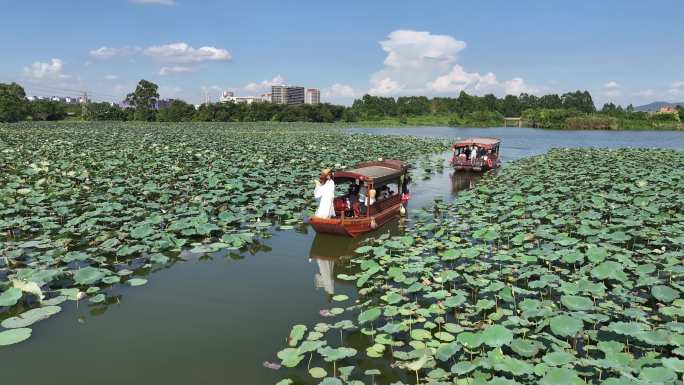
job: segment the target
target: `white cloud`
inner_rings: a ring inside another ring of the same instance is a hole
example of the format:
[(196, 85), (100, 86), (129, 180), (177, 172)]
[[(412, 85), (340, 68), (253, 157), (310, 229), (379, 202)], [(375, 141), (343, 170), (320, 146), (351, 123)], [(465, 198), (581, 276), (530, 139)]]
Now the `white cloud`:
[(286, 83), (285, 78), (280, 75), (278, 75), (270, 80), (264, 80), (260, 82), (256, 83), (251, 83), (247, 84), (244, 88), (245, 91), (253, 92), (262, 91), (270, 91), (271, 86), (276, 85), (281, 85)]
[(437, 77), (434, 81), (428, 84), (431, 90), (437, 92), (484, 91), (493, 89), (498, 83), (495, 75), (490, 72), (484, 75), (477, 73), (469, 73), (465, 71), (462, 66), (456, 64), (448, 74)]
[(162, 67), (159, 72), (159, 75), (164, 76), (177, 74), (188, 73), (193, 72), (193, 69), (189, 67), (183, 66), (172, 66), (170, 67)]
[(149, 5), (156, 5), (173, 6), (176, 4), (175, 0), (130, 0), (131, 3)]
[(232, 56), (227, 50), (209, 46), (205, 46), (198, 48), (194, 48), (183, 42), (179, 42), (158, 46), (154, 46), (144, 49), (144, 54), (158, 59), (164, 61), (186, 63), (208, 61), (224, 61), (231, 60)]
[(621, 86), (617, 82), (613, 81), (609, 81), (603, 85), (603, 93), (606, 97), (610, 98), (614, 98), (619, 96), (622, 95)]
[(35, 80), (52, 79), (64, 79), (72, 77), (63, 73), (64, 66), (62, 61), (57, 58), (53, 58), (50, 63), (40, 62), (36, 61), (29, 67), (24, 67), (24, 75)]
[(645, 90), (639, 91), (634, 93), (634, 97), (635, 96), (643, 98), (650, 98), (654, 96), (655, 95), (655, 91), (651, 89), (647, 89)]
[(684, 94), (684, 81), (674, 81), (670, 86), (669, 93), (675, 96), (679, 96), (680, 94)]
[(105, 75), (104, 78), (106, 80), (117, 80), (119, 77), (117, 75), (109, 74), (107, 75)]
[(373, 95), (392, 95), (397, 93), (401, 91), (402, 89), (398, 82), (394, 80), (389, 77), (378, 79), (373, 79), (371, 83), (371, 87), (368, 92)]
[(178, 98), (183, 90), (181, 87), (175, 86), (167, 86), (161, 85), (158, 91), (161, 99)]
[(507, 95), (518, 95), (523, 93), (532, 94), (537, 94), (541, 91), (537, 88), (529, 85), (525, 83), (524, 78), (516, 77), (503, 83), (505, 91)]
[(537, 93), (538, 89), (526, 84), (522, 78), (517, 77), (500, 83), (494, 73), (467, 72), (458, 62), (460, 52), (466, 48), (466, 43), (447, 35), (439, 35), (424, 31), (398, 30), (390, 33), (387, 39), (380, 42), (380, 46), (387, 54), (383, 63), (385, 67), (371, 75), (369, 93), (377, 95), (418, 94), (453, 94), (463, 91), (475, 94), (492, 93), (509, 93), (518, 94), (522, 92)]
[(350, 98), (357, 95), (356, 91), (350, 86), (345, 84), (335, 83), (329, 88), (324, 90), (324, 96), (329, 97), (327, 98), (344, 97)]
[(126, 46), (117, 48), (111, 47), (103, 46), (99, 48), (89, 51), (90, 55), (98, 59), (106, 60), (115, 57), (125, 56), (132, 55), (140, 51), (142, 49), (139, 47), (130, 47)]

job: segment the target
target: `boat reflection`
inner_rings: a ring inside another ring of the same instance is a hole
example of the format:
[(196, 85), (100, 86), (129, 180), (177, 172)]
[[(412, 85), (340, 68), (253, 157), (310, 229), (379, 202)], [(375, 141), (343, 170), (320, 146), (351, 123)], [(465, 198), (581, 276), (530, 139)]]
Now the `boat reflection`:
[(464, 172), (454, 172), (450, 174), (451, 179), (452, 183), (452, 195), (457, 195), (459, 192), (474, 188), (479, 180), (483, 177), (483, 173), (468, 172)]
[(309, 255), (309, 261), (318, 265), (318, 273), (315, 274), (314, 283), (316, 289), (323, 289), (328, 296), (334, 295), (335, 291), (335, 283), (346, 284), (353, 284), (355, 282), (336, 279), (337, 275), (342, 273), (351, 275), (355, 273), (356, 265), (350, 263), (351, 258), (354, 256), (354, 250), (362, 246), (367, 239), (378, 237), (384, 234), (399, 235), (403, 233), (403, 229), (401, 226), (400, 219), (394, 219), (377, 230), (355, 238), (341, 236), (321, 233), (317, 233), (312, 243)]

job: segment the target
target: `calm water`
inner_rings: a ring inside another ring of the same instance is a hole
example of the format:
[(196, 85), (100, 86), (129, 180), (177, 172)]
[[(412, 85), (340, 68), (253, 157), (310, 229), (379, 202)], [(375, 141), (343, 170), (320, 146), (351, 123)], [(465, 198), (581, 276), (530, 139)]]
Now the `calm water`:
[[(124, 383), (177, 385), (196, 384), (272, 384), (286, 376), (296, 377), (293, 372), (268, 370), (262, 366), (263, 361), (278, 361), (274, 354), (283, 348), (291, 326), (298, 323), (309, 325), (332, 320), (319, 316), (319, 310), (333, 307), (331, 293), (355, 296), (355, 285), (334, 279), (335, 275), (353, 268), (348, 257), (363, 239), (353, 240), (331, 236), (317, 236), (313, 231), (303, 228), (296, 231), (281, 231), (262, 241), (262, 245), (240, 255), (219, 253), (203, 259), (189, 254), (187, 260), (151, 274), (147, 286), (117, 289), (118, 296), (105, 305), (92, 305), (86, 302), (64, 304), (62, 312), (48, 320), (33, 325), (33, 337), (26, 342), (0, 350), (0, 374), (3, 384), (62, 385), (120, 384)], [(349, 131), (366, 133), (444, 137), (495, 136), (502, 138), (504, 161), (545, 152), (548, 148), (580, 146), (619, 147), (630, 146), (684, 148), (684, 132), (582, 132), (505, 128), (479, 129), (445, 128), (355, 129)], [(447, 169), (428, 180), (413, 179), (411, 207), (422, 207), (439, 198), (445, 199), (475, 184), (477, 179), (462, 175), (451, 176), (451, 170)], [(394, 222), (373, 234), (400, 232), (402, 224)], [(351, 336), (345, 343), (356, 346)]]

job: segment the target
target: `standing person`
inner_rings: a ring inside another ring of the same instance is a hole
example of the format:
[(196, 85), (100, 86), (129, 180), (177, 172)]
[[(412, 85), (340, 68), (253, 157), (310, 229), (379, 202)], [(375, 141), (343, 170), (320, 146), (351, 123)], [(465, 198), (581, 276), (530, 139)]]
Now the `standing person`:
[(470, 158), (471, 156), (471, 161), (473, 161), (477, 158), (478, 148), (477, 146), (473, 146), (471, 150)]
[(409, 173), (405, 174), (402, 182), (401, 191), (402, 192), (401, 199), (402, 204), (405, 210), (407, 207), (407, 205), (410, 198), (409, 186), (410, 182), (410, 178)]
[(333, 203), (334, 197), (335, 184), (332, 178), (332, 174), (330, 169), (323, 169), (318, 180), (316, 182), (316, 186), (314, 192), (314, 197), (320, 200), (318, 209), (315, 211), (315, 216), (319, 218), (328, 219), (336, 216)]

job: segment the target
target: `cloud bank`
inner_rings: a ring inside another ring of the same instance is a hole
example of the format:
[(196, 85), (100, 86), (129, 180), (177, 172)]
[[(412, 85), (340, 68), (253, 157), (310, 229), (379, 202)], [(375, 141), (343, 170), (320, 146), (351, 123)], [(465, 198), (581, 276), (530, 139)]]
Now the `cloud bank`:
[(525, 83), (523, 78), (518, 77), (502, 82), (491, 72), (483, 73), (466, 71), (463, 66), (458, 63), (459, 55), (468, 45), (464, 42), (447, 35), (439, 35), (424, 31), (406, 30), (397, 30), (390, 33), (387, 39), (380, 42), (380, 46), (387, 54), (383, 63), (383, 68), (372, 75), (368, 94), (389, 96), (403, 94), (452, 94), (464, 91), (475, 94), (496, 93), (518, 94), (523, 93), (538, 93), (538, 89)]

